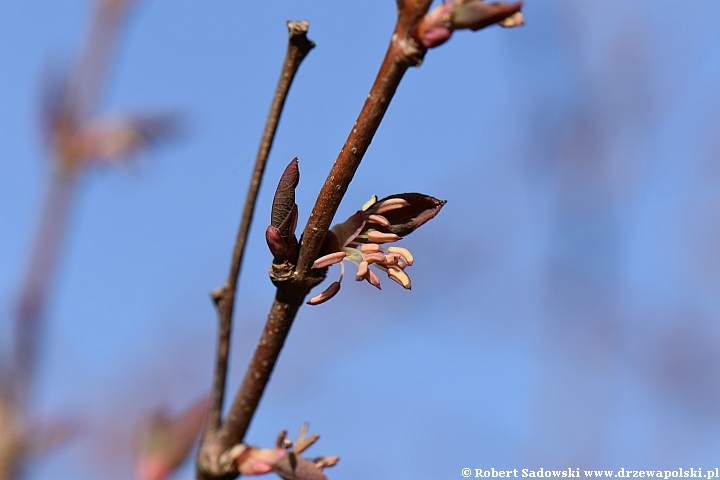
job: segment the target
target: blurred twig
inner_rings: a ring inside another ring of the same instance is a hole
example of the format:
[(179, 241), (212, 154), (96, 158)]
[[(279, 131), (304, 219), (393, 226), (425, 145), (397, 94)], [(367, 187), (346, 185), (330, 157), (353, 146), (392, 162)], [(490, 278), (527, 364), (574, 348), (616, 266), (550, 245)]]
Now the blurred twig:
[(34, 373), (40, 334), (40, 320), (51, 282), (54, 276), (70, 214), (78, 177), (77, 172), (56, 170), (52, 175), (42, 210), (39, 227), (33, 243), (26, 275), (20, 291), (16, 314), (14, 383), (18, 400), (22, 404), (26, 404)]
[[(34, 380), (45, 307), (59, 261), (70, 217), (74, 195), (81, 176), (91, 165), (128, 157), (153, 140), (171, 133), (173, 118), (166, 116), (139, 116), (111, 119), (97, 116), (100, 99), (122, 22), (132, 0), (98, 0), (82, 50), (74, 67), (65, 78), (53, 77), (44, 94), (43, 111), (44, 134), (53, 159), (52, 171), (37, 230), (31, 247), (27, 270), (20, 285), (14, 319), (15, 326), (14, 361), (0, 380), (0, 480), (14, 478), (23, 462), (33, 453), (33, 444), (38, 445), (29, 429), (28, 413)], [(61, 442), (67, 435), (58, 438)]]
[(14, 376), (22, 404), (25, 404), (34, 373), (34, 366), (41, 327), (41, 318), (64, 239), (77, 180), (82, 172), (82, 149), (78, 149), (77, 132), (97, 109), (100, 95), (121, 23), (130, 0), (103, 0), (98, 2), (84, 47), (78, 61), (62, 89), (46, 93), (44, 109), (46, 133), (54, 159), (54, 168), (43, 207), (39, 226), (34, 240), (26, 274), (19, 293), (16, 314), (16, 335)]

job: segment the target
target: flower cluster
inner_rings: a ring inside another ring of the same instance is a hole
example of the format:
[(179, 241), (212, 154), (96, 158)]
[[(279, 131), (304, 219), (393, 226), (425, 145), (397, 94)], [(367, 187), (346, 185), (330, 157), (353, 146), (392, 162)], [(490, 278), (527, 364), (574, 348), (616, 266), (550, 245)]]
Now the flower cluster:
[(286, 437), (288, 431), (282, 430), (277, 438), (275, 448), (261, 448), (244, 444), (236, 445), (221, 455), (220, 463), (228, 466), (228, 472), (245, 476), (257, 476), (274, 472), (284, 480), (328, 480), (322, 470), (337, 464), (340, 458), (336, 456), (318, 457), (311, 460), (306, 459), (300, 455), (319, 439), (318, 434), (307, 435), (308, 428), (307, 424), (303, 424), (297, 439), (294, 443)]
[(433, 197), (417, 193), (406, 193), (390, 196), (380, 200), (375, 196), (358, 211), (344, 222), (336, 225), (328, 232), (323, 248), (323, 252), (330, 252), (314, 261), (313, 268), (324, 268), (337, 263), (341, 263), (341, 272), (339, 280), (334, 282), (324, 291), (310, 300), (308, 304), (315, 305), (325, 302), (338, 293), (345, 271), (344, 260), (356, 265), (355, 279), (359, 281), (365, 280), (376, 288), (381, 289), (380, 280), (370, 267), (376, 268), (406, 289), (411, 289), (411, 281), (405, 269), (413, 264), (414, 258), (408, 249), (396, 246), (383, 247), (381, 245), (398, 241), (435, 216), (446, 202)]

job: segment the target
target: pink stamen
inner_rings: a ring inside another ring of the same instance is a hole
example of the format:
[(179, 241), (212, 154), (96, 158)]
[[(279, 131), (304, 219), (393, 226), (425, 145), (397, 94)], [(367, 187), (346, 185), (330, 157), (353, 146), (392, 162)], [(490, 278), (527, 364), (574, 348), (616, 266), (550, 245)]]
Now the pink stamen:
[(313, 263), (312, 268), (317, 269), (324, 268), (337, 263), (341, 262), (346, 256), (345, 252), (335, 252), (319, 258)]
[(380, 281), (376, 274), (370, 269), (368, 269), (366, 278), (369, 283), (374, 286), (380, 290), (382, 289), (380, 283)]
[(377, 244), (373, 243), (369, 243), (367, 244), (363, 244), (359, 246), (360, 251), (367, 254), (368, 253), (374, 253), (381, 252), (382, 248)]
[(409, 202), (401, 198), (391, 198), (393, 199), (388, 199), (376, 204), (371, 208), (372, 214), (382, 214), (386, 212), (394, 210), (408, 206)]
[(368, 270), (368, 262), (366, 261), (362, 261), (358, 266), (357, 272), (356, 275), (356, 280), (359, 281), (363, 280), (367, 274)]
[(375, 253), (369, 254), (365, 256), (365, 260), (368, 264), (375, 263), (384, 263), (386, 258), (385, 254), (378, 252), (379, 253)]
[(309, 305), (318, 305), (327, 301), (334, 297), (339, 291), (341, 286), (340, 282), (333, 282), (327, 289), (318, 295), (310, 299), (307, 303)]
[(375, 243), (383, 243), (394, 242), (399, 240), (402, 238), (397, 235), (393, 233), (388, 233), (382, 232), (375, 230), (371, 230), (367, 232), (367, 236), (369, 241)]
[(385, 227), (390, 227), (390, 223), (384, 216), (375, 214), (372, 214), (367, 217), (367, 222), (381, 225)]

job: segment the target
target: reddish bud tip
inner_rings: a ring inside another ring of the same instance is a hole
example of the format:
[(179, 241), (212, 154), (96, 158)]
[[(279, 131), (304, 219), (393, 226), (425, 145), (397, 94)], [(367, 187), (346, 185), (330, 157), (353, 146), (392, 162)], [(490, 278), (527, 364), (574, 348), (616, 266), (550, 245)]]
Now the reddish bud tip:
[(295, 189), (299, 182), (299, 175), (298, 160), (296, 156), (288, 165), (282, 175), (274, 196), (271, 213), (271, 225), (279, 229), (286, 242), (292, 234), (289, 229), (293, 223), (292, 214), (295, 207)]
[(266, 241), (271, 252), (275, 259), (281, 261), (285, 259), (288, 246), (281, 234), (279, 229), (273, 226), (268, 226), (266, 230)]
[(339, 291), (341, 286), (340, 282), (335, 281), (327, 289), (320, 294), (310, 299), (307, 303), (309, 305), (318, 305), (327, 301), (334, 297)]

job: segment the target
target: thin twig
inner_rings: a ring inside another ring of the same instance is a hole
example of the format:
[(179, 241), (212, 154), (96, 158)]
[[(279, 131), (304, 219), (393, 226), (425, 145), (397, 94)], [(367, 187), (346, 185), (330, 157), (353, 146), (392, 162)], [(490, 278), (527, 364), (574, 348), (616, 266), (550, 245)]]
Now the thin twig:
[(316, 257), (328, 228), (343, 196), (387, 109), (394, 93), (405, 72), (408, 68), (421, 62), (425, 49), (412, 39), (412, 30), (429, 8), (430, 0), (398, 1), (398, 21), (389, 47), (371, 91), (350, 134), (324, 184), (304, 232), (299, 261), (294, 273), (274, 267), (273, 278), (278, 290), (264, 330), (239, 390), (216, 437), (218, 451), (224, 451), (243, 440), (296, 314), (310, 288), (319, 280), (317, 273), (309, 269)]
[(220, 326), (219, 330), (216, 362), (213, 383), (211, 404), (206, 425), (206, 433), (214, 432), (220, 425), (226, 380), (230, 337), (238, 277), (242, 264), (245, 247), (253, 216), (256, 202), (267, 160), (274, 138), (278, 124), (291, 84), (302, 61), (315, 44), (307, 38), (308, 22), (301, 21), (297, 22), (288, 22), (289, 36), (287, 52), (280, 77), (263, 133), (245, 203), (233, 253), (230, 270), (226, 284), (212, 294), (218, 309)]

